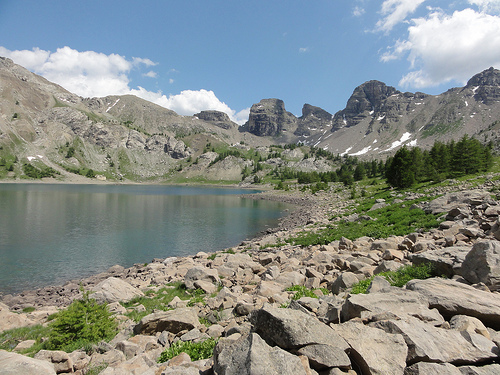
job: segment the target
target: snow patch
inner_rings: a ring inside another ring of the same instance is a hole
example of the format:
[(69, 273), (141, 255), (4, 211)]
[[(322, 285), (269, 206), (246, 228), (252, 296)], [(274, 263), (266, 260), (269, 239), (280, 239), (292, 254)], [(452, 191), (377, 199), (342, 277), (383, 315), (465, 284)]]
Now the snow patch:
[(386, 151), (390, 151), (396, 148), (397, 147), (401, 146), (404, 142), (408, 141), (411, 137), (411, 133), (407, 132), (405, 132), (400, 139), (401, 140), (395, 141), (393, 142), (390, 147), (385, 150)]
[(107, 108), (106, 113), (116, 105), (120, 100), (120, 98), (118, 98), (115, 102), (114, 104)]
[(384, 114), (383, 116), (379, 116), (377, 119), (377, 121), (380, 121), (384, 119), (386, 115)]
[(33, 156), (28, 156), (27, 158), (29, 162), (30, 162), (35, 159), (37, 158)]
[(472, 90), (472, 91), (475, 95), (477, 90), (478, 90), (479, 86), (475, 86)]
[(357, 156), (365, 154), (371, 150), (371, 146), (369, 146), (355, 153), (349, 154), (351, 156)]
[(348, 147), (350, 148), (347, 148), (344, 152), (339, 155), (342, 156), (348, 153), (352, 148), (353, 147)]
[(373, 144), (377, 143), (378, 141), (376, 138), (373, 142)]
[(465, 103), (466, 107), (468, 107), (468, 102), (466, 100)]
[(409, 142), (408, 145), (412, 147), (416, 147), (417, 145), (417, 141), (416, 139), (414, 140)]

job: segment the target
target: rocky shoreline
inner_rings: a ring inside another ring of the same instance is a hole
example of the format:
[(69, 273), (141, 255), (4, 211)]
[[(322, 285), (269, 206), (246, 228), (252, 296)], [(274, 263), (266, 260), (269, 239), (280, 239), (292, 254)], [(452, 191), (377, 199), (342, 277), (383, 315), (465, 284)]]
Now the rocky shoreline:
[[(124, 374), (321, 374), (499, 374), (500, 369), (500, 204), (485, 190), (472, 190), (446, 194), (421, 206), (426, 210), (444, 216), (439, 228), (427, 232), (376, 240), (367, 236), (353, 241), (344, 238), (326, 245), (305, 247), (281, 243), (283, 239), (302, 230), (314, 230), (325, 225), (329, 217), (337, 216), (353, 203), (340, 193), (320, 193), (313, 196), (298, 193), (266, 192), (266, 198), (300, 204), (299, 208), (281, 222), (279, 226), (258, 237), (225, 251), (209, 254), (202, 252), (192, 256), (157, 259), (146, 265), (135, 265), (129, 268), (114, 266), (106, 272), (81, 281), (84, 288), (93, 291), (96, 299), (107, 302), (121, 323), (121, 331), (109, 344), (103, 343), (90, 355), (80, 350), (72, 353), (41, 351), (32, 359), (15, 353), (0, 351), (0, 368), (28, 363), (38, 367), (36, 374), (72, 373), (85, 374), (89, 368), (106, 364), (103, 375)], [(45, 322), (49, 314), (66, 305), (79, 295), (79, 281), (13, 296), (3, 296), (0, 306), (1, 331), (12, 327)], [(183, 282), (188, 289), (202, 289), (208, 294), (204, 301), (187, 307), (187, 301), (172, 299), (170, 311), (155, 311), (136, 323), (123, 316), (126, 310), (119, 302), (129, 300), (149, 290), (154, 292), (171, 282)], [(391, 287), (384, 278), (375, 277), (367, 294), (350, 294), (350, 287), (361, 279), (406, 265), (431, 263), (442, 277), (409, 281), (404, 288)], [(164, 363), (156, 363), (160, 353), (176, 341), (199, 342), (209, 338), (219, 338), (213, 357), (207, 360), (193, 361), (184, 353)], [(305, 297), (294, 299), (296, 291), (286, 290), (293, 285), (300, 285), (312, 291), (319, 298)], [(29, 314), (19, 312), (31, 305), (37, 309)], [(53, 366), (43, 373), (40, 369), (47, 364)]]

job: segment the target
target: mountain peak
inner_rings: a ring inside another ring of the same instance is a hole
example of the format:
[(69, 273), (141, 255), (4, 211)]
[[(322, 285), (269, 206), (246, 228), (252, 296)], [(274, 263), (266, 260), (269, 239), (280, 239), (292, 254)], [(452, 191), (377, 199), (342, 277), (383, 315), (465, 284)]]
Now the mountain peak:
[(500, 86), (500, 70), (491, 67), (473, 76), (467, 83), (466, 87), (479, 86)]

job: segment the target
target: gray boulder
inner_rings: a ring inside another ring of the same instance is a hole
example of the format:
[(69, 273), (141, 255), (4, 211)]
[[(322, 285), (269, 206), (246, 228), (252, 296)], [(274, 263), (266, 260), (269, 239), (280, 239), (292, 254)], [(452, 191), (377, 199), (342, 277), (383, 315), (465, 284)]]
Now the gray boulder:
[(465, 364), (471, 364), (496, 358), (500, 352), (498, 347), (494, 343), (483, 336), (475, 333), (461, 332), (435, 327), (414, 318), (409, 318), (405, 320), (386, 320), (373, 323), (373, 326), (384, 330), (389, 333), (394, 333), (401, 334), (404, 338), (408, 347), (407, 363), (424, 362), (434, 362), (451, 363), (456, 365)]
[(383, 289), (383, 292), (366, 294), (358, 294), (350, 295), (345, 302), (342, 308), (341, 317), (344, 322), (354, 318), (359, 318), (371, 320), (376, 316), (385, 313), (390, 313), (403, 319), (410, 316), (438, 325), (443, 323), (444, 319), (436, 309), (430, 309), (428, 299), (424, 296), (415, 292), (395, 287)]
[(474, 284), (482, 282), (492, 291), (500, 291), (500, 241), (482, 241), (476, 242), (465, 258), (463, 263), (461, 272), (463, 277), (468, 281)]
[(0, 373), (3, 375), (56, 375), (56, 372), (52, 363), (49, 363), (48, 361), (31, 358), (26, 356), (11, 352), (0, 350)]
[(297, 310), (277, 308), (267, 306), (259, 310), (252, 312), (251, 317), (255, 331), (268, 342), (272, 342), (284, 349), (297, 349), (304, 346), (312, 344), (327, 344), (345, 350), (348, 348), (348, 344), (326, 324), (322, 323), (311, 315)]
[(40, 350), (34, 357), (35, 359), (44, 360), (52, 363), (57, 374), (64, 373), (73, 372), (73, 362), (67, 353), (63, 351), (56, 351)]
[(470, 250), (470, 247), (456, 246), (458, 247), (449, 247), (436, 250), (431, 250), (416, 254), (411, 254), (410, 259), (414, 265), (417, 265), (431, 263), (434, 269), (436, 275), (443, 275), (447, 277), (452, 277), (453, 275), (460, 274), (460, 270), (465, 259)]
[(258, 334), (253, 333), (243, 336), (236, 341), (228, 340), (223, 340), (219, 341), (214, 351), (214, 363), (213, 370), (216, 375), (274, 375), (289, 374), (306, 375), (306, 371), (298, 357), (293, 355), (278, 347), (270, 347)]
[(333, 294), (338, 294), (343, 291), (351, 287), (358, 282), (359, 282), (359, 280), (355, 274), (351, 272), (344, 272), (338, 276), (336, 280), (332, 283), (331, 290)]
[(213, 284), (217, 284), (220, 283), (218, 272), (214, 269), (210, 269), (205, 267), (196, 266), (189, 269), (186, 273), (184, 281), (187, 289), (196, 289), (195, 283), (198, 281), (202, 281), (209, 282)]
[(496, 329), (500, 329), (500, 294), (486, 292), (458, 282), (457, 281), (438, 278), (432, 278), (424, 280), (411, 280), (406, 284), (406, 288), (410, 290), (416, 291), (428, 298), (430, 308), (437, 308), (442, 315), (448, 319), (455, 315), (466, 315), (476, 317), (486, 326)]
[(388, 334), (379, 329), (366, 326), (361, 323), (349, 322), (337, 325), (332, 325), (333, 330), (345, 340), (349, 345), (347, 352), (353, 363), (358, 366), (363, 374), (390, 374), (392, 375), (403, 374), (406, 366), (407, 350), (403, 337), (398, 334)]
[(110, 303), (124, 301), (129, 301), (134, 298), (140, 296), (145, 296), (138, 288), (136, 288), (125, 281), (114, 277), (110, 277), (91, 288), (94, 293), (90, 296), (96, 299), (98, 303)]
[(351, 362), (345, 351), (337, 347), (323, 344), (313, 344), (300, 348), (297, 352), (297, 354), (305, 356), (308, 358), (310, 366), (314, 369), (319, 371), (334, 367), (347, 370), (351, 368)]
[(199, 326), (199, 321), (196, 311), (190, 308), (180, 308), (175, 310), (165, 311), (153, 313), (146, 316), (134, 327), (134, 334), (154, 334), (158, 332), (168, 331), (176, 334), (184, 330), (190, 330)]

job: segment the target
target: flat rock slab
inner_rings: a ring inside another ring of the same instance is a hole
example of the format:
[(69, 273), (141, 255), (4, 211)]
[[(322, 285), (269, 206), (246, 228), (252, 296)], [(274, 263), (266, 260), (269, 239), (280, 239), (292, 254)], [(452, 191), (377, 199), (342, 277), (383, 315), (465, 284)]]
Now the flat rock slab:
[(465, 366), (459, 367), (460, 370), (462, 375), (496, 375), (500, 374), (500, 364), (489, 364), (491, 365), (479, 366)]
[(3, 375), (56, 375), (56, 372), (52, 364), (44, 360), (39, 360), (15, 353), (0, 350), (0, 373)]
[(394, 333), (402, 335), (408, 347), (408, 352), (407, 363), (412, 364), (418, 362), (426, 362), (449, 363), (457, 365), (464, 364), (471, 364), (496, 358), (500, 352), (499, 348), (491, 341), (476, 333), (462, 332), (435, 327), (429, 324), (424, 323), (414, 318), (410, 318), (404, 321), (402, 320), (389, 320), (373, 323), (373, 326), (384, 330), (389, 333)]
[(484, 325), (496, 329), (500, 329), (500, 294), (485, 292), (453, 280), (438, 278), (433, 278), (425, 280), (412, 280), (407, 283), (406, 289), (416, 291), (427, 297), (429, 301), (429, 307), (438, 309), (443, 316), (448, 319), (455, 315), (466, 315), (475, 317), (482, 321)]
[(254, 330), (263, 338), (268, 342), (272, 342), (284, 349), (297, 349), (304, 346), (312, 344), (324, 344), (339, 348), (345, 351), (350, 347), (345, 340), (341, 337), (331, 328), (310, 315), (299, 310), (276, 308), (267, 306), (259, 310), (252, 312), (251, 319), (254, 325)]
[(471, 250), (467, 255), (462, 265), (461, 273), (464, 278), (473, 284), (483, 282), (492, 291), (500, 291), (500, 241), (481, 241), (476, 243), (475, 243)]
[(374, 316), (384, 313), (389, 312), (401, 318), (412, 316), (425, 321), (438, 325), (444, 322), (444, 319), (436, 309), (429, 309), (429, 303), (427, 297), (421, 294), (416, 292), (395, 287), (385, 289), (380, 293), (358, 294), (350, 295), (342, 307), (341, 316), (343, 321), (347, 321), (353, 318), (360, 318), (369, 320)]
[(176, 334), (184, 330), (190, 330), (198, 326), (199, 326), (199, 320), (197, 314), (194, 309), (188, 308), (181, 308), (175, 310), (153, 313), (146, 316), (134, 327), (134, 333), (139, 335), (139, 333), (149, 335), (159, 332), (168, 331)]
[(305, 356), (309, 359), (309, 363), (312, 368), (318, 371), (334, 367), (349, 370), (351, 367), (351, 362), (347, 354), (342, 349), (323, 344), (312, 344), (301, 348), (297, 352), (297, 354)]
[(342, 337), (349, 345), (348, 353), (351, 360), (354, 363), (361, 369), (363, 374), (392, 374), (390, 375), (404, 374), (404, 370), (406, 366), (406, 360), (408, 351), (403, 336), (399, 334), (389, 334), (380, 329), (366, 326), (361, 323), (348, 322), (336, 325), (331, 325), (334, 331)]
[(213, 370), (216, 375), (276, 375), (289, 374), (306, 375), (306, 371), (299, 358), (278, 347), (270, 347), (257, 333), (251, 333), (234, 341), (228, 340), (220, 340), (214, 351), (214, 363)]

